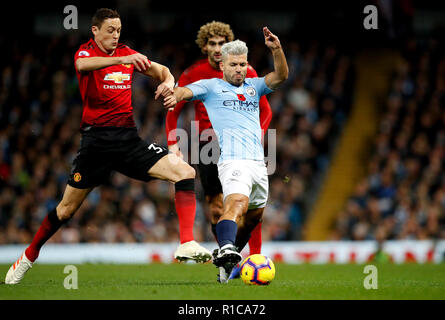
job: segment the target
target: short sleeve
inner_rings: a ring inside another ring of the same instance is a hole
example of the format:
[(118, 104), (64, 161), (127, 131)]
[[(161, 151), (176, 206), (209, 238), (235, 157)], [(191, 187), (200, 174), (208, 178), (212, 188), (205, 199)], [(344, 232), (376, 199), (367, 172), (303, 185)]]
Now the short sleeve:
[(260, 97), (262, 96), (270, 93), (274, 91), (268, 87), (265, 82), (265, 77), (261, 77), (259, 78), (253, 78), (249, 79), (251, 83), (256, 89)]
[(85, 47), (83, 48), (81, 48), (75, 53), (74, 58), (74, 65), (76, 70), (77, 70), (76, 61), (80, 58), (85, 58), (97, 56), (93, 48), (89, 48)]
[(90, 48), (81, 48), (75, 53), (74, 60), (75, 61), (79, 58), (87, 57), (91, 57), (96, 56), (94, 49)]
[(191, 90), (193, 94), (193, 97), (189, 100), (193, 101), (194, 100), (199, 100), (204, 101), (209, 91), (208, 85), (208, 81), (204, 80), (200, 80), (185, 86), (187, 88)]

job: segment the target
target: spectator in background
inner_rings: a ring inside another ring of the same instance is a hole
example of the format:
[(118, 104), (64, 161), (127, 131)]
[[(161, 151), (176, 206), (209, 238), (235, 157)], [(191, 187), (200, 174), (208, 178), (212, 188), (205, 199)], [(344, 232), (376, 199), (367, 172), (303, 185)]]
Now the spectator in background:
[(357, 239), (355, 230), (359, 229), (363, 239), (444, 239), (445, 234), (444, 167), (445, 144), (444, 133), (445, 94), (444, 79), (445, 52), (443, 44), (431, 39), (425, 43), (408, 41), (404, 53), (405, 59), (399, 67), (392, 80), (392, 86), (387, 98), (387, 103), (382, 115), (378, 134), (375, 139), (373, 157), (370, 159), (367, 178), (359, 183), (355, 194), (351, 196), (338, 219), (334, 238), (340, 239)]
[[(4, 55), (8, 58), (0, 67), (0, 243), (29, 243), (44, 217), (44, 210), (52, 208), (62, 194), (70, 167), (79, 147), (78, 125), (82, 112), (82, 104), (72, 60), (77, 44), (83, 42), (74, 35), (55, 37), (36, 36), (32, 47), (20, 46), (12, 40), (12, 45), (4, 48)], [(277, 171), (270, 177), (271, 195), (264, 214), (263, 240), (301, 240), (302, 226), (324, 170), (329, 162), (332, 143), (338, 135), (349, 110), (354, 75), (349, 56), (340, 48), (318, 41), (296, 41), (291, 33), (283, 36), (292, 78), (288, 84), (268, 97), (274, 115), (269, 127), (277, 131)], [(153, 181), (145, 185), (115, 172), (108, 184), (92, 191), (72, 219), (49, 242), (134, 241), (138, 242), (157, 241), (177, 241), (179, 233), (173, 199), (174, 189), (169, 183)], [(155, 84), (146, 77), (135, 74), (133, 81), (133, 96), (134, 118), (142, 139), (150, 138), (163, 145), (167, 143), (165, 136), (165, 112), (161, 104), (155, 101), (152, 93), (156, 90)], [(148, 37), (134, 39), (135, 49), (150, 53), (152, 59), (168, 66), (176, 78), (197, 57), (180, 44), (164, 44), (155, 31)], [(195, 225), (195, 237), (197, 241), (214, 241), (208, 221), (200, 204), (204, 199), (203, 187), (197, 179), (196, 192), (198, 198)], [(296, 78), (301, 79), (303, 88), (309, 95), (307, 109), (297, 111), (291, 102), (289, 93)], [(263, 43), (251, 46), (251, 63), (261, 75), (273, 66), (263, 54)], [(142, 216), (143, 198), (153, 204), (154, 223), (145, 223)], [(182, 127), (187, 128), (194, 116), (184, 112), (178, 120)], [(108, 230), (106, 239), (100, 231), (106, 224)], [(265, 150), (270, 142), (265, 136)], [(164, 224), (164, 230), (159, 231), (159, 224)], [(405, 138), (400, 137), (401, 148)]]

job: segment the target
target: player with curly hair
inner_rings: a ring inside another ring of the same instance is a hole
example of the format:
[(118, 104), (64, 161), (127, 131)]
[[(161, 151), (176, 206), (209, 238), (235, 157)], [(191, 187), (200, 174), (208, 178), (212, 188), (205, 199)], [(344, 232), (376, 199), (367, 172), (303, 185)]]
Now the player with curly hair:
[(174, 95), (164, 98), (164, 104), (165, 108), (171, 108), (178, 102), (184, 100), (202, 100), (214, 129), (221, 149), (221, 153), (217, 164), (218, 174), (223, 190), (223, 213), (216, 225), (216, 237), (219, 247), (213, 254), (213, 262), (219, 269), (218, 282), (227, 283), (234, 267), (242, 258), (240, 253), (243, 248), (243, 240), (240, 234), (247, 235), (252, 232), (261, 220), (267, 201), (269, 191), (267, 169), (264, 160), (264, 149), (262, 145), (262, 133), (259, 112), (259, 98), (277, 89), (288, 78), (289, 68), (279, 38), (264, 26), (263, 31), (266, 46), (270, 49), (274, 63), (274, 70), (260, 78), (246, 78), (248, 67), (247, 57), (248, 53), (248, 48), (245, 42), (237, 40), (226, 43), (221, 47), (222, 59), (220, 65), (223, 75), (223, 79), (217, 78), (199, 80), (183, 87), (179, 86), (174, 89)]
[[(198, 121), (199, 131), (199, 161), (197, 167), (209, 209), (209, 219), (211, 223), (213, 233), (216, 239), (216, 225), (223, 212), (223, 191), (218, 175), (217, 162), (218, 158), (210, 156), (215, 160), (208, 164), (203, 163), (202, 158), (206, 150), (218, 150), (219, 155), (219, 149), (216, 136), (202, 133), (213, 131), (206, 109), (201, 101), (195, 99), (193, 103), (195, 111), (195, 121)], [(196, 42), (202, 52), (206, 57), (196, 62), (182, 73), (178, 81), (178, 86), (182, 87), (199, 80), (215, 78), (223, 79), (223, 73), (220, 67), (222, 56), (221, 49), (224, 44), (234, 40), (234, 34), (229, 24), (217, 21), (212, 21), (201, 26), (198, 32)], [(166, 130), (169, 150), (184, 158), (178, 146), (176, 131), (178, 118), (187, 101), (180, 101), (166, 116)], [(261, 222), (252, 233), (241, 237), (239, 245), (243, 247), (249, 241), (250, 254), (256, 254), (261, 252), (262, 241), (261, 236)], [(272, 117), (272, 112), (266, 97), (262, 96), (259, 103), (261, 128), (266, 132)], [(248, 65), (246, 77), (255, 79), (258, 75), (252, 66)], [(193, 224), (195, 218), (190, 216), (178, 217), (188, 221), (182, 225)], [(216, 147), (208, 148), (211, 143), (216, 144)], [(206, 135), (210, 139), (204, 139)]]

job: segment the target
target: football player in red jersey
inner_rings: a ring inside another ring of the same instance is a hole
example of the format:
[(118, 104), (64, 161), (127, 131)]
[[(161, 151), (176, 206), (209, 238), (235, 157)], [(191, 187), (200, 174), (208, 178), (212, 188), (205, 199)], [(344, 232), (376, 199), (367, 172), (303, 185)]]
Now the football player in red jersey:
[[(181, 87), (202, 79), (222, 78), (224, 73), (220, 69), (219, 64), (222, 58), (221, 52), (221, 48), (226, 42), (233, 41), (234, 35), (230, 25), (217, 21), (213, 21), (202, 26), (198, 33), (196, 42), (206, 57), (198, 61), (182, 73), (177, 84)], [(208, 203), (213, 234), (216, 237), (215, 227), (223, 212), (223, 193), (221, 184), (218, 177), (218, 170), (216, 164), (217, 160), (209, 164), (202, 164), (200, 155), (198, 165), (199, 175), (205, 194), (206, 202)], [(166, 130), (169, 150), (175, 153), (182, 158), (183, 156), (178, 146), (176, 135), (177, 122), (180, 112), (188, 101), (182, 101), (177, 103), (176, 107), (167, 113), (166, 122)], [(242, 248), (248, 240), (250, 249), (250, 254), (260, 254), (262, 241), (261, 234), (261, 221), (254, 230), (251, 235), (238, 235), (237, 240), (237, 246)], [(201, 101), (194, 101), (195, 115), (195, 121), (198, 121), (199, 129), (199, 135), (201, 138), (203, 132), (211, 128), (211, 124), (205, 108)], [(260, 100), (260, 116), (261, 128), (266, 132), (272, 117), (271, 109), (266, 97), (264, 95)], [(256, 72), (249, 64), (246, 77), (258, 77)], [(203, 149), (210, 141), (199, 141), (199, 154), (201, 155)], [(217, 143), (216, 139), (213, 137), (209, 143)], [(236, 269), (232, 276), (236, 276)]]
[(72, 217), (93, 188), (105, 182), (113, 170), (132, 178), (147, 182), (152, 179), (162, 179), (175, 184), (175, 204), (178, 215), (182, 217), (180, 224), (187, 223), (188, 228), (180, 227), (180, 245), (175, 254), (181, 260), (191, 259), (201, 263), (211, 259), (211, 252), (194, 241), (193, 232), (193, 223), (195, 215), (196, 203), (194, 188), (195, 170), (183, 160), (166, 148), (150, 142), (143, 141), (138, 135), (133, 116), (131, 101), (131, 83), (134, 69), (161, 82), (155, 93), (155, 98), (171, 96), (173, 92), (174, 78), (167, 67), (151, 61), (145, 56), (118, 42), (122, 26), (119, 14), (114, 10), (102, 8), (95, 13), (92, 20), (92, 32), (95, 38), (82, 45), (75, 55), (74, 62), (83, 103), (83, 111), (80, 128), (81, 132), (81, 142), (79, 151), (73, 162), (71, 175), (60, 203), (45, 218), (30, 244), (19, 258), (10, 268), (5, 279), (6, 284), (18, 284), (37, 258), (44, 243), (65, 223)]

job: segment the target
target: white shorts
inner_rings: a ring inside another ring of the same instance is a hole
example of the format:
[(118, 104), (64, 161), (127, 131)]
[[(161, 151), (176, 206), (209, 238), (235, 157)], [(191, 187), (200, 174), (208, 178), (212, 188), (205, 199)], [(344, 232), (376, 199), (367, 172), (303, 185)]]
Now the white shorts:
[(218, 163), (218, 173), (221, 183), (223, 191), (223, 196), (224, 200), (229, 194), (239, 193), (245, 195), (249, 198), (249, 205), (248, 209), (265, 208), (268, 197), (268, 191), (269, 185), (268, 180), (267, 169), (263, 161), (247, 160), (227, 160), (222, 162)]

